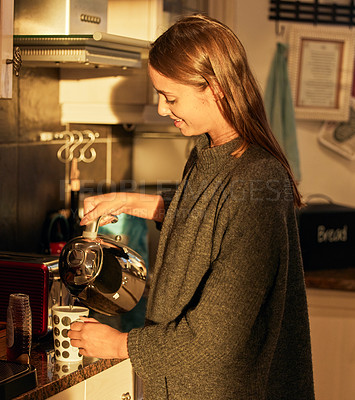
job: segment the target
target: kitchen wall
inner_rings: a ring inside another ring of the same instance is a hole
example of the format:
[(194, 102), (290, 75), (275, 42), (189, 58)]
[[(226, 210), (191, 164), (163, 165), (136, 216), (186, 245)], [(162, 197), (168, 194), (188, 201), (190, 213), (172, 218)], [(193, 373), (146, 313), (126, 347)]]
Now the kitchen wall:
[[(0, 100), (0, 250), (36, 251), (40, 248), (42, 226), (48, 212), (65, 207), (65, 178), (68, 174), (68, 166), (57, 159), (57, 152), (61, 144), (57, 141), (43, 142), (38, 139), (42, 131), (59, 132), (65, 129), (91, 129), (100, 135), (94, 147), (97, 152), (97, 159), (91, 164), (79, 163), (80, 176), (87, 191), (97, 187), (104, 187), (109, 174), (115, 185), (132, 180), (132, 135), (120, 125), (61, 125), (59, 83), (60, 71), (54, 68), (24, 68), (19, 78), (14, 77), (13, 100)], [(306, 121), (297, 121), (297, 133), (299, 145), (302, 179), (300, 185), (301, 190), (305, 196), (315, 193), (321, 193), (329, 196), (336, 202), (355, 206), (355, 162), (347, 161), (319, 144), (317, 138), (322, 122)], [(236, 20), (233, 27), (243, 43), (249, 56), (251, 66), (263, 90), (264, 89), (278, 38), (275, 33), (275, 23), (268, 20), (269, 0), (236, 0), (237, 7)]]
[(77, 130), (89, 129), (100, 134), (93, 147), (97, 154), (94, 162), (87, 164), (83, 162), (78, 164), (83, 192), (89, 193), (95, 190), (106, 191), (107, 175), (111, 177), (114, 187), (123, 181), (131, 183), (132, 135), (124, 130), (122, 126), (98, 125), (75, 125), (61, 126), (59, 95), (59, 70), (55, 68), (23, 68), (19, 78), (14, 77), (13, 96), (12, 100), (0, 100), (0, 251), (42, 252), (42, 230), (47, 214), (65, 207), (67, 197), (65, 179), (71, 166), (62, 162), (57, 158), (57, 152), (64, 141), (54, 140), (46, 142), (40, 141), (40, 133), (45, 132), (61, 132), (66, 129)]
[(37, 246), (39, 242), (39, 229), (44, 221), (46, 210), (59, 206), (59, 187), (57, 177), (64, 176), (64, 170), (63, 165), (53, 162), (55, 155), (55, 150), (36, 144), (36, 136), (40, 130), (60, 130), (60, 113), (58, 101), (58, 70), (36, 70), (24, 69), (19, 79), (14, 79), (12, 100), (0, 100), (0, 246), (0, 250), (33, 250), (34, 238), (37, 237)]
[[(355, 207), (355, 161), (350, 161), (319, 144), (318, 135), (324, 121), (297, 120), (297, 135), (300, 157), (301, 180), (300, 189), (305, 199), (312, 194), (325, 194), (335, 202)], [(287, 42), (287, 35), (280, 37), (275, 34), (275, 22), (268, 19), (269, 7), (269, 0), (225, 0), (217, 2), (210, 0), (210, 10), (212, 5), (213, 15), (223, 20), (232, 27), (239, 37), (246, 49), (252, 69), (263, 91), (265, 87), (272, 59), (276, 49), (276, 44), (278, 40)], [(108, 18), (110, 30), (115, 33), (120, 33), (120, 24), (114, 24), (115, 18)], [(121, 2), (116, 0), (110, 0), (112, 12), (115, 6), (119, 8)], [(280, 23), (286, 27), (286, 35), (290, 27), (290, 24)], [(345, 1), (336, 0), (336, 3), (340, 4)], [(319, 25), (320, 30), (325, 25)]]
[[(323, 121), (313, 121), (297, 120), (297, 136), (299, 148), (301, 173), (302, 177), (300, 185), (301, 192), (306, 198), (312, 194), (324, 194), (332, 198), (334, 202), (355, 206), (355, 161), (349, 161), (319, 144), (317, 137)], [(276, 47), (277, 40), (285, 40), (275, 34), (275, 23), (268, 20), (269, 0), (237, 0), (237, 23), (235, 27), (235, 31), (244, 45), (248, 54), (252, 68), (262, 88), (265, 88), (270, 66)], [(288, 29), (287, 24), (283, 24)]]

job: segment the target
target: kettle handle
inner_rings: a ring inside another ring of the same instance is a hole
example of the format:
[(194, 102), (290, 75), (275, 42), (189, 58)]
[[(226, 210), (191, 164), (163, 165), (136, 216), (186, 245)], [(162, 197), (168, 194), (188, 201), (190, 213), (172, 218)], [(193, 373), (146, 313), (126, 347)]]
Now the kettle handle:
[[(83, 237), (93, 240), (97, 237), (98, 231), (100, 224), (100, 222), (101, 218), (105, 215), (101, 216), (96, 220), (86, 225), (85, 229), (83, 232)], [(118, 221), (118, 217), (115, 215), (110, 215), (114, 218), (112, 222), (110, 223), (115, 223)]]

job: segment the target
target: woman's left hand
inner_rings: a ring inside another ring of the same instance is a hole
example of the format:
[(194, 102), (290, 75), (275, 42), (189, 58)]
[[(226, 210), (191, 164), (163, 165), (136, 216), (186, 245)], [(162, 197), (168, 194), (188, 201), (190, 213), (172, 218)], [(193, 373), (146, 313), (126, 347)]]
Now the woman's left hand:
[(72, 346), (78, 347), (81, 355), (100, 358), (112, 359), (113, 358), (124, 359), (128, 358), (127, 339), (128, 335), (127, 333), (123, 333), (107, 325), (99, 323), (96, 319), (90, 318), (80, 317), (80, 321), (72, 323), (68, 335), (71, 340)]

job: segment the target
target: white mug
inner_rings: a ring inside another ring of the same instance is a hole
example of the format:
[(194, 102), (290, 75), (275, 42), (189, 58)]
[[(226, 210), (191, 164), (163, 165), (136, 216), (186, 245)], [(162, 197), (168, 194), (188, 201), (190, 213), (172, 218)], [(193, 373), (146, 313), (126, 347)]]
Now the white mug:
[(52, 307), (53, 326), (53, 332), (55, 356), (56, 360), (70, 362), (77, 362), (82, 360), (82, 356), (79, 352), (79, 348), (73, 347), (70, 343), (70, 339), (68, 336), (68, 332), (70, 329), (70, 324), (80, 319), (79, 316), (88, 316), (89, 312), (89, 309), (85, 307), (73, 306), (56, 306), (58, 305)]

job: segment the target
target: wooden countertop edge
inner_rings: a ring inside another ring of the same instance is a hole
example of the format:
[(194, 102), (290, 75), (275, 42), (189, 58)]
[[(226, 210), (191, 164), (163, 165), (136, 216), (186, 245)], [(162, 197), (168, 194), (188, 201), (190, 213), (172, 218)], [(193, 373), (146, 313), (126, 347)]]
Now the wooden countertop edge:
[(306, 287), (309, 288), (325, 289), (334, 290), (355, 291), (355, 268), (347, 268), (345, 269), (335, 269), (323, 270), (305, 271), (305, 279)]

